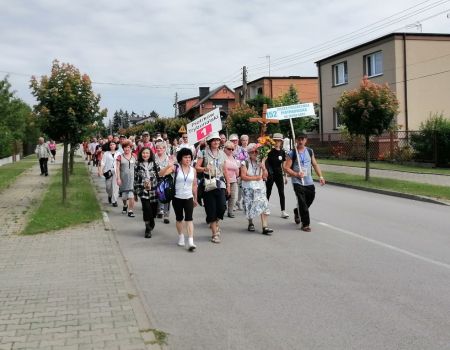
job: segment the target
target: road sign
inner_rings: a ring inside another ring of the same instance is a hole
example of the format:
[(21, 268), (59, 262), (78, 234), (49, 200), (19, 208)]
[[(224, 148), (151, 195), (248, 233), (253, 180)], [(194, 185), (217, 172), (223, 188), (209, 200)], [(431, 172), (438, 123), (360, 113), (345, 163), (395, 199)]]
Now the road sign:
[(287, 106), (278, 107), (267, 109), (266, 116), (267, 119), (271, 119), (282, 120), (303, 117), (316, 117), (313, 103), (302, 103), (304, 104), (299, 104)]
[(203, 115), (193, 121), (186, 126), (188, 137), (188, 142), (192, 145), (200, 141), (208, 136), (212, 132), (219, 131), (222, 129), (222, 125), (219, 108), (215, 108), (214, 110)]
[(186, 133), (186, 129), (184, 125), (183, 125), (179, 128), (178, 133), (182, 134), (185, 133)]

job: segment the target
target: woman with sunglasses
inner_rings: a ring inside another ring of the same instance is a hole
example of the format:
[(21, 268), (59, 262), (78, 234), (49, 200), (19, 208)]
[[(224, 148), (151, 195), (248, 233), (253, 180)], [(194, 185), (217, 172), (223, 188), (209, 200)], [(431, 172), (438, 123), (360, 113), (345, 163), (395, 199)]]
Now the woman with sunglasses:
[(227, 141), (224, 145), (224, 151), (226, 156), (225, 167), (228, 174), (229, 181), (230, 187), (230, 194), (228, 197), (227, 205), (228, 213), (228, 217), (232, 218), (236, 217), (233, 212), (237, 197), (238, 187), (237, 178), (239, 175), (239, 167), (240, 162), (236, 160), (233, 154), (235, 150), (235, 144), (231, 141)]
[(249, 156), (248, 160), (241, 162), (241, 172), (243, 199), (245, 213), (248, 220), (248, 231), (255, 232), (255, 227), (253, 221), (255, 217), (260, 216), (262, 227), (262, 233), (266, 235), (271, 235), (273, 231), (272, 229), (268, 227), (268, 216), (266, 212), (268, 208), (268, 201), (266, 197), (266, 188), (264, 182), (268, 175), (264, 162), (257, 161), (257, 148), (256, 144), (252, 143), (248, 145), (247, 149)]

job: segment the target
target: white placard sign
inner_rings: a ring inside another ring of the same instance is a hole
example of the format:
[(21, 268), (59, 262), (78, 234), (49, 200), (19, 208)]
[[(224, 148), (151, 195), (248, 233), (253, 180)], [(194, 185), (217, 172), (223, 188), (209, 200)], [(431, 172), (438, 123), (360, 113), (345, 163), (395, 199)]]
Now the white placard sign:
[(296, 118), (305, 117), (316, 117), (313, 103), (302, 103), (304, 104), (299, 104), (287, 106), (284, 106), (267, 109), (266, 114), (266, 119), (275, 119), (280, 120)]
[(193, 145), (198, 142), (207, 137), (211, 132), (218, 131), (222, 130), (222, 125), (219, 108), (215, 108), (215, 109), (201, 116), (190, 123), (186, 127), (188, 136), (188, 140), (189, 144)]

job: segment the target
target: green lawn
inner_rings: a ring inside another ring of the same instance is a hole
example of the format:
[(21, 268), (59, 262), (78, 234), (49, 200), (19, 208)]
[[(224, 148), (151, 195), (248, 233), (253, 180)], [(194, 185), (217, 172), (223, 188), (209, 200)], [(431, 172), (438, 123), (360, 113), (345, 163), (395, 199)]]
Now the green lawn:
[(368, 188), (392, 191), (441, 199), (450, 200), (450, 187), (426, 184), (413, 182), (382, 178), (372, 177), (368, 182), (364, 180), (364, 176), (344, 174), (326, 171), (326, 180), (332, 182)]
[[(370, 169), (394, 170), (407, 172), (420, 173), (428, 173), (435, 174), (450, 175), (450, 169), (444, 168), (431, 168), (415, 166), (404, 165), (392, 163), (384, 162), (370, 162)], [(327, 159), (321, 158), (317, 161), (321, 164), (348, 166), (354, 167), (365, 168), (365, 161), (353, 161), (345, 160)]]
[(38, 164), (38, 160), (34, 154), (26, 157), (18, 162), (13, 163), (1, 166), (0, 167), (0, 190), (7, 188), (10, 184), (14, 182), (18, 176), (22, 174), (25, 171), (30, 168), (34, 165)]
[(52, 176), (51, 183), (48, 190), (45, 194), (44, 198), (38, 209), (34, 212), (25, 229), (22, 234), (32, 234), (61, 229), (66, 227), (89, 222), (102, 218), (100, 207), (93, 187), (90, 181), (90, 176), (85, 165), (81, 163), (74, 163), (74, 174), (70, 178), (70, 183), (67, 189), (67, 200), (65, 205), (62, 204), (61, 170)]

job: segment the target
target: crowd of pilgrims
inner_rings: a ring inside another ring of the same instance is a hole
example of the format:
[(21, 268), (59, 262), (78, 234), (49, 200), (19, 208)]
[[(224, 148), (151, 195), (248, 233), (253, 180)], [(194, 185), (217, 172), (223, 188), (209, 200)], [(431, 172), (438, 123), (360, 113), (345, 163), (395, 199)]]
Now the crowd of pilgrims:
[[(288, 139), (277, 133), (273, 135), (274, 145), (264, 162), (259, 161), (257, 155), (257, 144), (249, 142), (248, 135), (231, 134), (227, 140), (226, 135), (213, 132), (196, 146), (189, 144), (187, 134), (170, 142), (165, 133), (157, 133), (152, 139), (147, 131), (138, 138), (121, 135), (109, 135), (105, 140), (93, 138), (90, 142), (85, 141), (82, 145), (87, 162), (98, 168), (98, 176), (105, 178), (106, 188), (109, 204), (117, 208), (122, 201), (122, 214), (135, 218), (134, 210), (136, 203), (140, 201), (145, 225), (144, 238), (151, 238), (157, 217), (165, 224), (170, 224), (170, 203), (174, 211), (178, 236), (177, 244), (191, 251), (197, 249), (194, 240), (193, 209), (199, 205), (204, 207), (207, 222), (211, 231), (211, 243), (221, 243), (221, 231), (220, 222), (225, 215), (234, 219), (236, 211), (243, 211), (248, 221), (248, 231), (256, 231), (254, 219), (260, 218), (262, 235), (271, 235), (273, 230), (268, 223), (270, 212), (268, 203), (274, 183), (278, 188), (281, 218), (288, 219), (289, 215), (286, 210), (284, 187), (287, 183), (287, 175), (291, 177), (298, 203), (294, 211), (294, 219), (303, 231), (310, 231), (309, 207), (314, 199), (315, 193), (311, 172), (312, 166), (319, 177), (322, 186), (325, 182), (311, 149), (306, 147), (306, 135), (300, 134), (292, 151)], [(161, 180), (170, 173), (173, 177), (175, 192), (171, 202), (161, 202), (157, 194), (157, 187)]]

